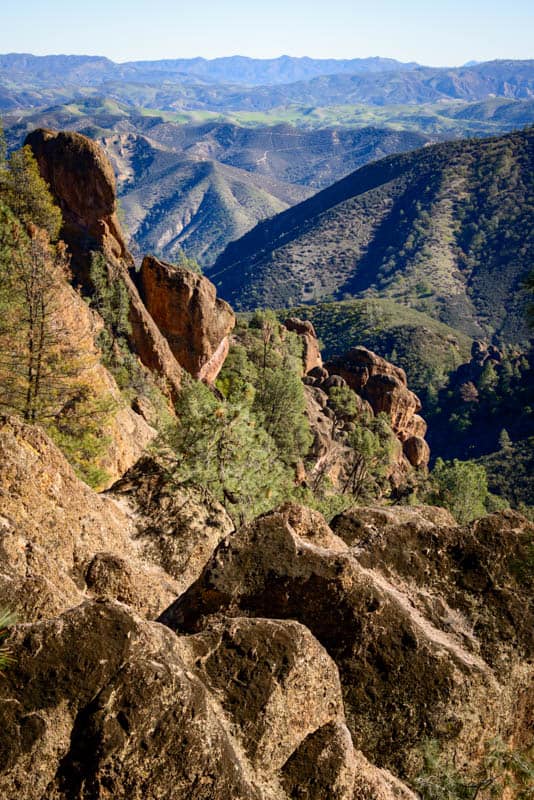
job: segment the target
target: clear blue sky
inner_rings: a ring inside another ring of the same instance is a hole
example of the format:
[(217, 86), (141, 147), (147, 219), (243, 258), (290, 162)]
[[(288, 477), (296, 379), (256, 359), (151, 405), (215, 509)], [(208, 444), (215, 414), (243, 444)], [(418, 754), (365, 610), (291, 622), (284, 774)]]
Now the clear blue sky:
[(347, 58), (379, 55), (434, 65), (457, 65), (469, 60), (489, 60), (495, 58), (534, 58), (534, 0), (383, 0), (251, 0), (54, 0), (0, 0), (0, 52), (63, 53), (102, 54), (117, 61), (202, 56), (209, 58), (225, 55), (239, 54), (262, 58), (282, 55)]

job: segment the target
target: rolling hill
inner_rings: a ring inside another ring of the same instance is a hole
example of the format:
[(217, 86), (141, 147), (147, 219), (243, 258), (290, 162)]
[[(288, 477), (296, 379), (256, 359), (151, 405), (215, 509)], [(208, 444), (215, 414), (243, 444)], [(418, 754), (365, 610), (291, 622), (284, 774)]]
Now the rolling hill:
[(380, 160), (364, 167), (288, 211), (262, 223), (237, 242), (231, 243), (208, 272), (222, 296), (238, 308), (281, 307), (347, 297), (384, 297), (417, 309), (471, 336), (517, 341), (529, 338), (524, 325), (524, 294), (521, 283), (534, 262), (533, 213), (534, 128), (498, 138), (444, 143)]
[(211, 263), (230, 241), (239, 237), (255, 225), (257, 221), (274, 215), (310, 195), (312, 191), (300, 186), (292, 185), (221, 163), (209, 158), (195, 158), (194, 154), (178, 153), (154, 144), (143, 137), (130, 134), (119, 134), (105, 138), (103, 142), (114, 166), (118, 179), (121, 205), (131, 238), (130, 245), (135, 254), (152, 253), (172, 261), (183, 250), (201, 264)]
[(103, 94), (131, 106), (177, 112), (186, 110), (263, 112), (295, 103), (311, 107), (362, 103), (375, 106), (432, 103), (455, 100), (477, 102), (496, 97), (530, 100), (534, 98), (534, 61), (494, 61), (457, 68), (436, 68), (385, 62), (373, 69), (333, 61), (313, 68), (282, 67), (284, 62), (277, 62), (278, 66), (261, 63), (256, 67), (240, 69), (239, 62), (207, 68), (204, 64), (188, 65), (184, 62), (134, 62), (130, 64), (116, 64), (100, 57), (36, 56), (12, 54), (0, 57), (0, 109), (7, 110), (58, 104)]
[(198, 125), (185, 125), (155, 117), (142, 115), (107, 97), (55, 107), (19, 118), (6, 116), (8, 144), (12, 147), (19, 146), (35, 127), (76, 130), (97, 139), (105, 148), (115, 167), (125, 222), (132, 238), (131, 245), (136, 252), (153, 252), (172, 261), (180, 247), (203, 264), (212, 264), (229, 242), (240, 237), (260, 220), (274, 215), (311, 195), (314, 190), (327, 186), (361, 165), (390, 153), (401, 152), (422, 146), (429, 138), (417, 133), (374, 128), (340, 131), (329, 128), (318, 131), (303, 131), (289, 125), (248, 128), (229, 123), (213, 121)]

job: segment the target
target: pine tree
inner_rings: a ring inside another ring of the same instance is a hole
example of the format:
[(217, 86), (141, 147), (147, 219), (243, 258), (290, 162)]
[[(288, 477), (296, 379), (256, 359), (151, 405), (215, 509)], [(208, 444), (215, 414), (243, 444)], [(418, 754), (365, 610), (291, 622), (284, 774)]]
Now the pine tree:
[(26, 227), (31, 226), (40, 228), (46, 231), (51, 242), (55, 242), (58, 238), (62, 223), (61, 211), (54, 202), (46, 183), (40, 174), (38, 165), (29, 146), (25, 146), (19, 150), (13, 152), (7, 162), (7, 168), (0, 173), (0, 197), (10, 208), (20, 222)]
[(506, 429), (503, 428), (500, 433), (498, 441), (500, 449), (504, 451), (508, 451), (511, 450), (512, 444), (510, 437)]
[(272, 439), (257, 423), (246, 405), (219, 401), (204, 384), (191, 380), (183, 388), (176, 406), (179, 421), (166, 431), (162, 453), (171, 448), (173, 453), (169, 461), (169, 469), (173, 480), (180, 485), (192, 484), (203, 487), (223, 503), (236, 522), (241, 523), (273, 507), (290, 493), (292, 476), (280, 460), (277, 449)]
[(0, 405), (19, 414), (28, 422), (42, 422), (54, 416), (65, 397), (70, 384), (80, 368), (62, 320), (64, 310), (60, 304), (68, 269), (68, 258), (63, 244), (51, 245), (46, 231), (28, 225), (28, 233), (5, 207), (0, 213), (0, 301), (4, 308), (0, 333)]

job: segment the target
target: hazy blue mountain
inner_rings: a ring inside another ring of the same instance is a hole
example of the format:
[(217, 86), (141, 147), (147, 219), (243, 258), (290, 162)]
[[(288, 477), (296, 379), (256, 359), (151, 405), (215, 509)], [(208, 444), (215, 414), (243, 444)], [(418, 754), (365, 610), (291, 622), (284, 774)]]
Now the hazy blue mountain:
[(406, 64), (390, 58), (319, 59), (284, 56), (272, 59), (256, 59), (240, 56), (232, 56), (208, 60), (204, 58), (158, 60), (154, 61), (135, 61), (117, 64), (104, 57), (59, 55), (38, 57), (28, 54), (13, 54), (0, 55), (0, 71), (12, 80), (37, 82), (41, 84), (62, 86), (69, 84), (97, 85), (104, 80), (128, 80), (148, 83), (182, 79), (186, 76), (192, 76), (201, 82), (206, 81), (251, 86), (284, 84), (337, 73), (373, 73), (395, 70), (409, 70), (419, 66), (414, 62)]
[(36, 56), (12, 54), (0, 57), (0, 100), (3, 109), (41, 105), (86, 97), (95, 91), (134, 106), (175, 111), (197, 109), (217, 111), (264, 111), (293, 103), (315, 106), (362, 103), (378, 106), (417, 103), (432, 103), (449, 100), (481, 101), (494, 96), (518, 99), (532, 99), (534, 95), (534, 61), (495, 61), (458, 68), (433, 68), (401, 64), (384, 59), (347, 62), (306, 60), (281, 58), (270, 61), (240, 60), (236, 57), (208, 62), (198, 59), (179, 61), (114, 63), (105, 58), (78, 56)]

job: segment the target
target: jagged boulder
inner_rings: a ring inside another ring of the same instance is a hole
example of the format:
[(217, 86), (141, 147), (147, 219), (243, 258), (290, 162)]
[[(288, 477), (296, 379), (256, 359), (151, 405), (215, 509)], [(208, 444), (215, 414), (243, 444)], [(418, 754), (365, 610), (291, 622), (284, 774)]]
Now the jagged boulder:
[(224, 620), (210, 625), (197, 635), (184, 638), (184, 646), (190, 649), (189, 665), (195, 666), (202, 680), (218, 697), (224, 710), (234, 721), (241, 744), (254, 767), (262, 771), (276, 771), (284, 766), (287, 760), (308, 735), (331, 722), (344, 723), (343, 705), (337, 668), (325, 650), (305, 627), (293, 621), (242, 618)]
[(341, 375), (354, 390), (370, 403), (375, 414), (382, 412), (387, 413), (394, 431), (402, 441), (409, 435), (416, 435), (412, 430), (414, 416), (422, 409), (419, 398), (408, 389), (405, 371), (363, 347), (355, 347), (343, 356), (328, 362), (327, 367), (331, 374)]
[(120, 800), (174, 800), (177, 796), (194, 800), (261, 800), (263, 794), (253, 784), (221, 713), (202, 684), (182, 662), (180, 640), (164, 627), (146, 622), (119, 604), (88, 602), (53, 620), (19, 628), (12, 639), (14, 665), (0, 685), (1, 728), (0, 733), (0, 796), (28, 800), (75, 800), (110, 797)]
[(364, 347), (355, 347), (345, 354), (329, 361), (326, 366), (332, 376), (341, 376), (352, 389), (371, 406), (374, 414), (384, 413), (388, 416), (392, 429), (403, 446), (404, 464), (399, 462), (397, 471), (404, 473), (406, 464), (416, 467), (426, 467), (430, 457), (430, 450), (424, 438), (427, 430), (426, 422), (418, 413), (422, 407), (419, 398), (408, 388), (405, 371)]
[(337, 670), (327, 653), (304, 627), (292, 621), (236, 619), (221, 621), (196, 637), (177, 637), (167, 627), (145, 621), (117, 602), (87, 601), (55, 619), (17, 626), (10, 640), (13, 662), (0, 683), (0, 795), (30, 800), (85, 800), (89, 797), (122, 800), (290, 800), (296, 797), (339, 800), (392, 800), (412, 797), (391, 775), (372, 766), (353, 746), (345, 724)]
[(430, 457), (430, 448), (425, 439), (419, 436), (411, 436), (403, 442), (403, 453), (411, 465), (415, 467), (425, 466), (429, 463)]
[[(532, 621), (526, 612), (532, 587), (512, 566), (524, 559), (532, 529), (523, 518), (498, 515), (469, 528), (442, 527), (422, 512), (421, 541), (417, 546), (411, 538), (395, 549), (402, 550), (404, 571), (382, 569), (379, 561), (367, 558), (365, 538), (349, 546), (334, 534), (319, 515), (291, 504), (259, 519), (239, 531), (219, 546), (197, 582), (161, 616), (161, 621), (181, 633), (199, 633), (209, 624), (213, 614), (291, 619), (306, 625), (336, 661), (340, 672), (348, 725), (355, 743), (377, 766), (390, 768), (402, 777), (413, 777), (419, 768), (422, 739), (434, 738), (473, 764), (480, 755), (481, 742), (499, 734), (504, 739), (528, 735), (527, 708), (532, 669), (528, 664), (533, 652)], [(497, 542), (497, 528), (505, 538), (506, 547)], [(400, 522), (390, 530), (411, 530)], [(509, 586), (508, 592), (498, 589), (504, 579)], [(443, 551), (451, 553), (443, 563), (440, 558)], [(492, 558), (499, 566), (498, 573), (491, 565)], [(495, 531), (488, 540), (488, 526)]]
[(379, 375), (385, 375), (395, 379), (402, 385), (407, 386), (406, 374), (403, 369), (392, 364), (363, 346), (358, 346), (353, 348), (345, 354), (332, 359), (326, 365), (330, 374), (341, 375), (349, 385), (358, 393), (365, 387), (370, 378)]
[(177, 362), (194, 377), (210, 384), (214, 381), (223, 364), (229, 349), (229, 335), (235, 324), (235, 316), (228, 303), (216, 297), (216, 289), (208, 279), (184, 268), (163, 262), (151, 256), (147, 256), (143, 260), (137, 279), (140, 294), (146, 307), (161, 332), (168, 342)]
[(322, 368), (322, 360), (317, 337), (313, 324), (307, 320), (304, 321), (297, 318), (287, 318), (284, 324), (287, 329), (298, 334), (301, 338), (303, 346), (303, 369), (304, 375), (308, 374), (311, 370)]

